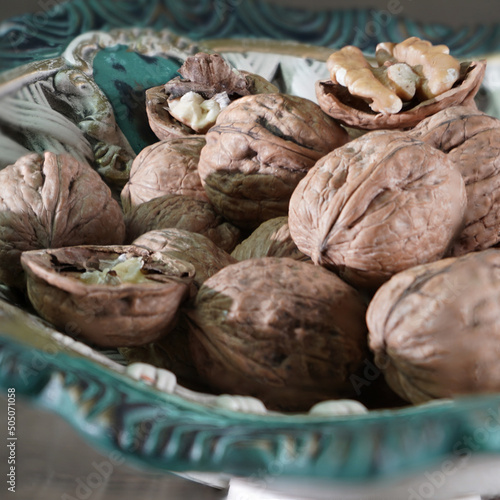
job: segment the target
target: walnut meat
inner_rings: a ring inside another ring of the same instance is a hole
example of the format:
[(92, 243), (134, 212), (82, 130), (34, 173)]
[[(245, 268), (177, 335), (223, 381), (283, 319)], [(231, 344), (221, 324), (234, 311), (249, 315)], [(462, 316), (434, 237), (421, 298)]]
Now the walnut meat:
[(252, 258), (269, 257), (288, 257), (296, 260), (309, 261), (309, 257), (299, 251), (290, 234), (287, 216), (271, 219), (263, 223), (235, 248), (231, 254), (234, 258), (240, 261)]
[(321, 159), (299, 184), (291, 199), (289, 219), (290, 232), (298, 248), (316, 263), (334, 268), (346, 280), (361, 287), (375, 288), (398, 272), (413, 266), (442, 258), (461, 224), (466, 204), (465, 186), (462, 177), (444, 153), (399, 131), (373, 131), (354, 140)]
[(358, 292), (330, 272), (320, 267), (290, 259), (268, 258), (246, 260), (224, 268), (205, 282), (195, 299), (194, 307), (188, 311), (191, 325), (191, 346), (194, 360), (201, 376), (215, 391), (248, 395), (261, 399), (268, 408), (297, 411), (306, 410), (318, 401), (353, 396), (353, 387), (349, 378), (361, 365), (367, 353), (366, 346), (365, 304)]
[(462, 175), (466, 186), (467, 204), (464, 219), (464, 227), (450, 250), (450, 255), (457, 256), (473, 251), (483, 250), (500, 243), (500, 121), (473, 108), (459, 106), (446, 109), (424, 120), (410, 134), (445, 152)]
[(375, 362), (383, 372), (388, 383), (400, 396), (414, 403), (419, 403), (435, 398), (446, 398), (467, 394), (474, 394), (500, 391), (500, 371), (498, 361), (500, 353), (500, 316), (498, 306), (500, 298), (500, 251), (492, 249), (455, 258), (449, 258), (410, 269), (396, 275), (378, 290), (369, 306), (367, 314), (370, 347), (375, 352)]
[(60, 247), (81, 244), (122, 244), (125, 234), (125, 227), (121, 210), (118, 204), (112, 197), (110, 190), (100, 177), (89, 165), (80, 162), (66, 154), (57, 155), (48, 152), (43, 155), (30, 154), (21, 158), (13, 165), (7, 167), (0, 172), (0, 281), (13, 287), (23, 287), (24, 277), (20, 262), (21, 252), (29, 250)]
[(81, 246), (23, 252), (21, 262), (27, 275), (28, 295), (33, 306), (39, 315), (67, 334), (82, 338), (100, 346), (113, 347), (142, 345), (158, 339), (170, 332), (175, 325), (180, 305), (194, 292), (191, 285), (195, 270), (189, 263), (141, 248), (128, 246), (98, 246), (86, 245)]
[(209, 201), (202, 184), (198, 172), (198, 163), (201, 150), (205, 143), (204, 136), (193, 136), (184, 138), (176, 138), (162, 141), (147, 147), (140, 152), (132, 164), (129, 180), (122, 191), (121, 196), (122, 203), (125, 211), (129, 211), (134, 207), (155, 198), (170, 194), (177, 194), (191, 197), (202, 200)]
[(167, 195), (151, 200), (138, 206), (126, 215), (127, 235), (127, 240), (132, 241), (147, 232), (159, 229), (176, 228), (204, 235), (221, 248), (228, 252), (232, 251), (240, 239), (240, 230), (226, 221), (216, 213), (210, 203), (185, 196), (177, 195)]
[(187, 261), (194, 266), (196, 273), (194, 278), (194, 282), (197, 287), (200, 287), (204, 281), (224, 267), (236, 262), (235, 258), (214, 243), (207, 237), (201, 234), (176, 228), (169, 228), (151, 231), (144, 234), (133, 241), (133, 245), (143, 247), (155, 251), (163, 252), (172, 257)]
[(287, 215), (290, 196), (297, 184), (320, 158), (348, 141), (347, 133), (334, 121), (324, 114), (316, 104), (306, 99), (280, 94), (261, 94), (241, 98), (224, 110), (206, 136), (207, 142), (200, 155), (199, 173), (210, 200), (218, 212), (239, 227), (252, 229), (269, 219)]

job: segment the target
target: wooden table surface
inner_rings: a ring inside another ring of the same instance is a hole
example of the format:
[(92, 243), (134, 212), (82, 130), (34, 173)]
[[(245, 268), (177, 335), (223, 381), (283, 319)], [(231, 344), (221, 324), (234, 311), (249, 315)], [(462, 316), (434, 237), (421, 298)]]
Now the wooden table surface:
[(141, 471), (124, 464), (114, 455), (103, 454), (90, 447), (74, 430), (68, 423), (54, 414), (38, 409), (18, 398), (16, 402), (16, 488), (15, 495), (9, 496), (8, 485), (5, 480), (8, 469), (8, 461), (9, 451), (6, 445), (7, 431), (7, 401), (4, 393), (0, 397), (0, 492), (0, 499), (33, 500), (189, 500), (220, 500), (226, 498), (226, 493), (184, 479), (174, 475)]

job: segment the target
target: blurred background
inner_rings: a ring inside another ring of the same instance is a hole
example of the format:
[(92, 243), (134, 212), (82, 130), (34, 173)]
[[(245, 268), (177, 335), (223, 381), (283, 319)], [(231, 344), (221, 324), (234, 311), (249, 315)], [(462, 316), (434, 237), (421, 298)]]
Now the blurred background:
[[(500, 22), (500, 9), (496, 8), (496, 4), (490, 0), (457, 0), (453, 1), (445, 0), (307, 0), (307, 8), (314, 9), (354, 8), (359, 7), (386, 10), (394, 14), (410, 17), (417, 21), (438, 22), (454, 26), (477, 24), (487, 25)], [(0, 20), (27, 12), (36, 12), (45, 10), (49, 7), (63, 2), (65, 0), (0, 0)], [(267, 0), (273, 3), (297, 7), (304, 7), (304, 0)]]

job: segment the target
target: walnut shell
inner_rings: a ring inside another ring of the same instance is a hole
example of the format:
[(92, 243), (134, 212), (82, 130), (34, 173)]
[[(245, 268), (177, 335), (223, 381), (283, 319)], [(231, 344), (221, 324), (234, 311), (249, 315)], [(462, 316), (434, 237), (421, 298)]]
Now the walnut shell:
[(205, 282), (195, 299), (194, 307), (188, 310), (191, 329), (191, 346), (194, 360), (201, 376), (215, 391), (254, 396), (260, 399), (271, 409), (302, 411), (321, 400), (353, 396), (353, 387), (349, 378), (360, 367), (367, 353), (366, 345), (365, 305), (359, 293), (332, 273), (320, 267), (290, 259), (268, 258), (246, 260), (224, 268)]
[(201, 234), (176, 228), (168, 228), (148, 232), (138, 237), (132, 244), (138, 246), (146, 248), (150, 250), (162, 252), (168, 255), (188, 262), (193, 265), (196, 271), (194, 279), (194, 283), (198, 288), (202, 285), (204, 281), (224, 267), (236, 262), (235, 258), (214, 243), (207, 237)]
[[(195, 271), (189, 263), (138, 247), (128, 246), (87, 246), (80, 246), (24, 252), (21, 258), (22, 265), (27, 275), (28, 298), (40, 316), (65, 333), (82, 338), (99, 346), (114, 347), (146, 344), (167, 335), (175, 325), (180, 304), (190, 297), (190, 287)], [(148, 283), (89, 284), (78, 278), (80, 274), (91, 269), (99, 269), (99, 262), (114, 260), (120, 256), (141, 257), (144, 261), (144, 268)]]
[(210, 203), (185, 196), (177, 195), (166, 195), (151, 200), (138, 206), (126, 215), (127, 235), (127, 241), (133, 241), (143, 234), (153, 230), (171, 228), (176, 228), (204, 235), (221, 248), (228, 252), (232, 251), (240, 239), (240, 230), (226, 221), (216, 213)]
[(111, 191), (96, 172), (87, 164), (78, 161), (68, 154), (56, 154), (47, 152), (43, 155), (31, 154), (22, 157), (14, 164), (0, 171), (0, 197), (0, 281), (10, 286), (24, 287), (24, 277), (20, 261), (21, 251), (94, 243), (103, 245), (123, 243), (125, 232), (123, 216), (119, 205), (112, 197)]
[(238, 227), (254, 229), (267, 220), (277, 217), (287, 215), (290, 196), (297, 184), (320, 158), (348, 141), (348, 133), (333, 120), (324, 114), (316, 104), (303, 98), (281, 94), (261, 94), (240, 98), (220, 113), (215, 126), (206, 134), (207, 143), (200, 154), (199, 173), (210, 200), (218, 212)]
[(412, 131), (411, 135), (429, 143), (448, 154), (449, 158), (461, 173), (465, 183), (467, 198), (467, 206), (464, 217), (464, 227), (449, 251), (449, 255), (458, 256), (473, 251), (483, 250), (500, 243), (500, 120), (472, 108), (459, 106), (444, 110), (423, 121)]
[(370, 347), (375, 352), (375, 362), (383, 372), (388, 383), (400, 396), (414, 403), (419, 403), (435, 398), (446, 398), (458, 395), (500, 391), (500, 372), (498, 360), (500, 355), (500, 316), (498, 306), (500, 299), (500, 251), (492, 249), (455, 258), (449, 258), (410, 269), (396, 275), (378, 290), (368, 308), (367, 317)]
[(205, 144), (205, 138), (201, 136), (192, 136), (184, 138), (175, 138), (158, 142), (143, 149), (138, 155), (132, 164), (129, 181), (121, 192), (121, 200), (125, 211), (129, 211), (134, 207), (155, 198), (170, 194), (177, 194), (208, 201), (208, 197), (202, 185), (198, 172), (198, 163), (201, 150)]
[(345, 125), (350, 127), (369, 130), (382, 129), (403, 129), (416, 126), (423, 119), (443, 109), (457, 105), (472, 105), (482, 82), (486, 67), (486, 61), (482, 60), (465, 63), (462, 63), (460, 78), (452, 88), (434, 98), (419, 102), (412, 101), (408, 107), (404, 108), (401, 112), (392, 114), (374, 113), (363, 99), (350, 95), (346, 88), (329, 80), (317, 81), (315, 86), (318, 102), (323, 111)]
[(466, 204), (464, 180), (446, 155), (429, 145), (398, 131), (372, 131), (354, 140), (321, 159), (297, 187), (291, 199), (289, 218), (290, 232), (299, 250), (312, 258), (313, 262), (333, 268), (347, 281), (362, 287), (375, 288), (398, 272), (413, 266), (439, 259), (444, 255), (461, 224)]
[(302, 261), (310, 261), (309, 257), (299, 251), (290, 234), (287, 216), (271, 219), (263, 223), (235, 248), (231, 254), (234, 258), (240, 261), (252, 258), (269, 257), (286, 257)]

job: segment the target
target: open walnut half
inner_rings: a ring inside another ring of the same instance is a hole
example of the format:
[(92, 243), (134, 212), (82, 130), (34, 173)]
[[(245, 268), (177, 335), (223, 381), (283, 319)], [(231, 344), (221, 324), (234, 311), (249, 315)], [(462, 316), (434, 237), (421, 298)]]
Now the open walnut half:
[(237, 98), (247, 95), (262, 93), (278, 92), (277, 88), (262, 77), (243, 71), (238, 71), (233, 68), (218, 54), (199, 53), (188, 58), (177, 72), (182, 75), (171, 80), (164, 85), (148, 89), (146, 93), (146, 107), (150, 125), (153, 131), (160, 140), (175, 137), (184, 137), (194, 134), (204, 134), (215, 122), (217, 117), (221, 111)]
[(67, 334), (84, 339), (100, 346), (112, 347), (142, 345), (157, 340), (170, 332), (175, 325), (179, 306), (194, 290), (191, 285), (195, 272), (191, 264), (164, 254), (133, 246), (86, 246), (80, 246), (24, 252), (20, 260), (27, 275), (28, 298), (39, 315)]
[(415, 126), (424, 118), (450, 106), (472, 104), (483, 79), (486, 67), (486, 61), (460, 62), (451, 56), (447, 47), (443, 45), (435, 46), (414, 36), (398, 44), (386, 42), (378, 44), (376, 51), (376, 58), (378, 65), (374, 66), (366, 60), (359, 48), (352, 46), (348, 46), (332, 54), (327, 62), (331, 79), (316, 82), (316, 93), (318, 101), (323, 111), (347, 126), (360, 129), (403, 129)]

